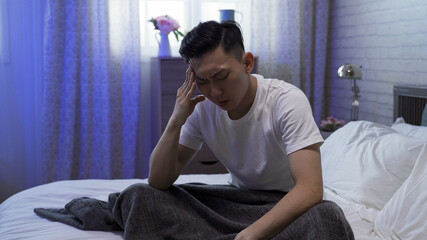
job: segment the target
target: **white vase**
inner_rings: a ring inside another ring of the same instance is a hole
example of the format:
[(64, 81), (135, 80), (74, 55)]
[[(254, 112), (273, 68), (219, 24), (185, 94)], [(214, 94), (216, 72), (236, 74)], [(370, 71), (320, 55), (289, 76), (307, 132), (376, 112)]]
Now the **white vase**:
[(168, 34), (164, 33), (160, 33), (160, 40), (156, 37), (157, 40), (159, 45), (158, 53), (158, 57), (167, 57), (171, 56), (171, 49), (168, 37)]

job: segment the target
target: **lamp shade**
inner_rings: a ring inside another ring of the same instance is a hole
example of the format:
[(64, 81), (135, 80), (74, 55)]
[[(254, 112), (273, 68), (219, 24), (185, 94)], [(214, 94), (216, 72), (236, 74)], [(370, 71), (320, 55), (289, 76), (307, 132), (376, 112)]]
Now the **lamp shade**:
[(361, 67), (354, 64), (344, 64), (338, 69), (337, 74), (339, 78), (352, 79), (360, 79), (362, 78), (362, 74)]

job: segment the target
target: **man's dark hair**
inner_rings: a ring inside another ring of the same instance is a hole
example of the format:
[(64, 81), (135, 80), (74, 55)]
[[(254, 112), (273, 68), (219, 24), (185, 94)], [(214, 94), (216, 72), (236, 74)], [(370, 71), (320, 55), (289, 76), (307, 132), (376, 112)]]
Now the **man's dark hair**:
[(239, 61), (244, 51), (243, 39), (239, 24), (234, 21), (224, 21), (220, 23), (213, 21), (207, 21), (199, 24), (184, 36), (180, 48), (179, 52), (188, 64), (191, 59), (200, 57), (205, 54), (218, 48), (221, 47), (225, 53), (229, 54), (232, 53)]

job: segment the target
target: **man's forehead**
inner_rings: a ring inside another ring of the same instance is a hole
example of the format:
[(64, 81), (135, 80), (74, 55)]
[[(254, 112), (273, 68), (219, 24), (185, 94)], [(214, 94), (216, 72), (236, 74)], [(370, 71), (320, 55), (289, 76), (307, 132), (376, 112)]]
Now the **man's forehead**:
[(195, 71), (196, 75), (200, 75), (202, 77), (210, 77), (214, 75), (216, 73), (225, 70), (229, 69), (233, 63), (232, 61), (234, 60), (233, 56), (226, 55), (224, 54), (219, 53), (215, 54), (202, 56), (201, 58), (193, 58), (189, 60), (189, 64), (191, 68)]
[(203, 78), (207, 77), (211, 77), (220, 72), (228, 69), (227, 66), (228, 66), (226, 62), (203, 62), (195, 60), (196, 61), (190, 61), (190, 65), (196, 74), (196, 77), (201, 77)]
[(207, 70), (203, 70), (194, 69), (195, 75), (196, 78), (201, 79), (205, 79), (212, 78), (223, 72), (227, 70), (226, 68), (215, 68), (217, 69)]

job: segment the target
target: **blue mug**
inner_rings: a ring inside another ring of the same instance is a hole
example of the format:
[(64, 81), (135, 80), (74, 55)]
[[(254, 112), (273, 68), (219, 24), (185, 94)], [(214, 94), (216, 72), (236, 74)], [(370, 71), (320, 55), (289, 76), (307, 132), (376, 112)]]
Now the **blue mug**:
[(230, 20), (235, 20), (235, 13), (237, 13), (241, 15), (241, 18), (239, 22), (242, 21), (243, 17), (243, 14), (240, 12), (236, 11), (232, 9), (221, 9), (220, 11), (219, 9), (220, 15), (220, 22)]

